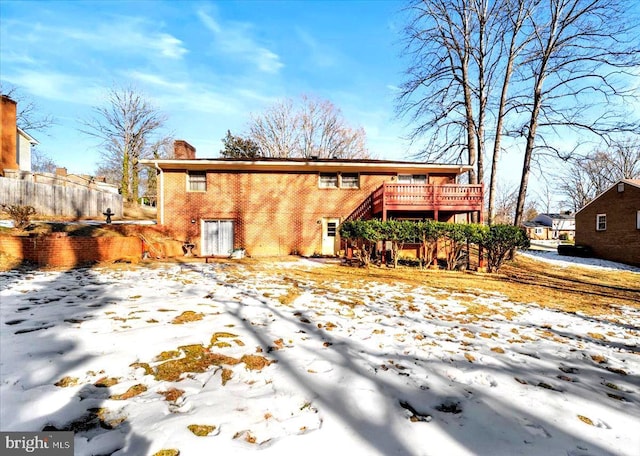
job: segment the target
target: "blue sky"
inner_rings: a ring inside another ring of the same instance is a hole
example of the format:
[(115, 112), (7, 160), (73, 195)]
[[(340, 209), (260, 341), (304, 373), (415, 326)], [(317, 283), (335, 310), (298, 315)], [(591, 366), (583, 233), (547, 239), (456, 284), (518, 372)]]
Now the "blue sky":
[(215, 2), (181, 1), (16, 2), (3, 0), (0, 4), (1, 35), (0, 72), (2, 82), (16, 86), (44, 112), (57, 118), (57, 124), (45, 133), (32, 132), (40, 142), (40, 149), (71, 172), (94, 173), (100, 155), (94, 140), (79, 132), (79, 120), (90, 117), (92, 106), (103, 105), (109, 87), (132, 85), (141, 90), (159, 109), (168, 115), (168, 132), (193, 144), (201, 158), (218, 156), (227, 128), (237, 135), (246, 129), (251, 113), (258, 113), (278, 100), (305, 94), (328, 99), (341, 109), (349, 124), (366, 128), (369, 151), (378, 158), (407, 159), (411, 153), (402, 138), (409, 130), (394, 115), (395, 89), (402, 82), (405, 63), (400, 56), (403, 1), (227, 1)]
[[(80, 133), (80, 120), (90, 118), (92, 107), (104, 105), (107, 91), (112, 87), (135, 86), (169, 118), (166, 133), (195, 145), (198, 158), (217, 157), (227, 130), (240, 135), (247, 129), (251, 113), (257, 114), (276, 102), (305, 94), (329, 100), (341, 109), (349, 125), (366, 129), (370, 154), (381, 159), (413, 159), (420, 148), (403, 140), (412, 128), (395, 116), (395, 98), (409, 61), (402, 58), (402, 26), (407, 22), (402, 9), (407, 3), (401, 0), (217, 1), (33, 1), (25, 2), (0, 0), (0, 81), (19, 88), (21, 93), (37, 104), (43, 114), (53, 115), (58, 123), (46, 132), (30, 132), (40, 143), (39, 149), (73, 173), (94, 174), (101, 156), (95, 139)], [(499, 180), (504, 188), (517, 186), (522, 166), (521, 145), (515, 145), (501, 156)], [(545, 191), (540, 176), (549, 176), (560, 164), (553, 163), (541, 172), (535, 169), (529, 184), (531, 199), (545, 200)], [(577, 139), (565, 135), (554, 140), (559, 148), (571, 151)]]

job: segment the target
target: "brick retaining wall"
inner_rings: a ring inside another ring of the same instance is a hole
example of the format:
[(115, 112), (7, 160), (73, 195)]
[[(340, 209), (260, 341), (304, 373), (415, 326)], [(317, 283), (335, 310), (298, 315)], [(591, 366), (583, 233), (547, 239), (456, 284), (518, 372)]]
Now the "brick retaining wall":
[(105, 261), (113, 261), (124, 258), (141, 258), (143, 250), (143, 241), (137, 237), (70, 237), (63, 233), (56, 233), (51, 235), (34, 237), (0, 236), (0, 251), (18, 259), (34, 262), (39, 266), (62, 267), (70, 267), (90, 263)]

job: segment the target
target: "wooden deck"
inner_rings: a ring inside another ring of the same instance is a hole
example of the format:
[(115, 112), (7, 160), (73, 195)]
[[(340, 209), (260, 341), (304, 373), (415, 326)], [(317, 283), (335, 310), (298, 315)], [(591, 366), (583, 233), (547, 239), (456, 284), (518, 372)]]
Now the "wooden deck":
[(385, 183), (376, 190), (357, 208), (353, 212), (347, 219), (369, 218), (377, 216), (386, 221), (388, 212), (433, 212), (437, 221), (439, 212), (452, 212), (456, 213), (475, 212), (482, 214), (484, 203), (484, 194), (483, 185), (457, 184), (446, 184), (442, 185), (428, 184), (411, 184)]

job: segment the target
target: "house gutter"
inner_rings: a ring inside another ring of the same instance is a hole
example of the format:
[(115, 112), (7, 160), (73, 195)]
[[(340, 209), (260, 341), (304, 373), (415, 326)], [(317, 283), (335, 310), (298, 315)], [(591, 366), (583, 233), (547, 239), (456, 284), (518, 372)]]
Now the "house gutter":
[(172, 169), (177, 170), (182, 169), (228, 171), (275, 171), (294, 172), (298, 171), (307, 172), (333, 172), (340, 171), (365, 172), (369, 171), (378, 172), (396, 172), (400, 171), (417, 173), (424, 172), (450, 172), (459, 174), (471, 170), (473, 166), (454, 164), (434, 164), (410, 162), (367, 162), (331, 160), (318, 161), (310, 160), (301, 161), (273, 160), (265, 161), (253, 160), (177, 159), (165, 159), (163, 160), (141, 160), (141, 164), (149, 164), (153, 163), (156, 167), (160, 166), (164, 169)]
[(157, 204), (159, 205), (159, 221), (161, 225), (164, 225), (164, 177), (162, 169), (159, 166), (157, 162), (154, 162), (154, 167), (158, 170), (159, 174), (159, 189), (158, 191), (159, 195)]

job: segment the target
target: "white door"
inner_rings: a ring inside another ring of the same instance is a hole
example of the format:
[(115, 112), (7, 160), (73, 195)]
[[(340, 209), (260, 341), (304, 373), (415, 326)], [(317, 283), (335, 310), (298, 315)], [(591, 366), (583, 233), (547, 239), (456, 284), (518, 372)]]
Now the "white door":
[(225, 220), (203, 220), (201, 234), (202, 232), (201, 252), (201, 256), (222, 255), (226, 256), (230, 255), (233, 249), (233, 240), (234, 226), (233, 221)]
[(338, 227), (340, 222), (340, 218), (322, 218), (322, 255), (335, 255), (339, 247), (339, 242)]

